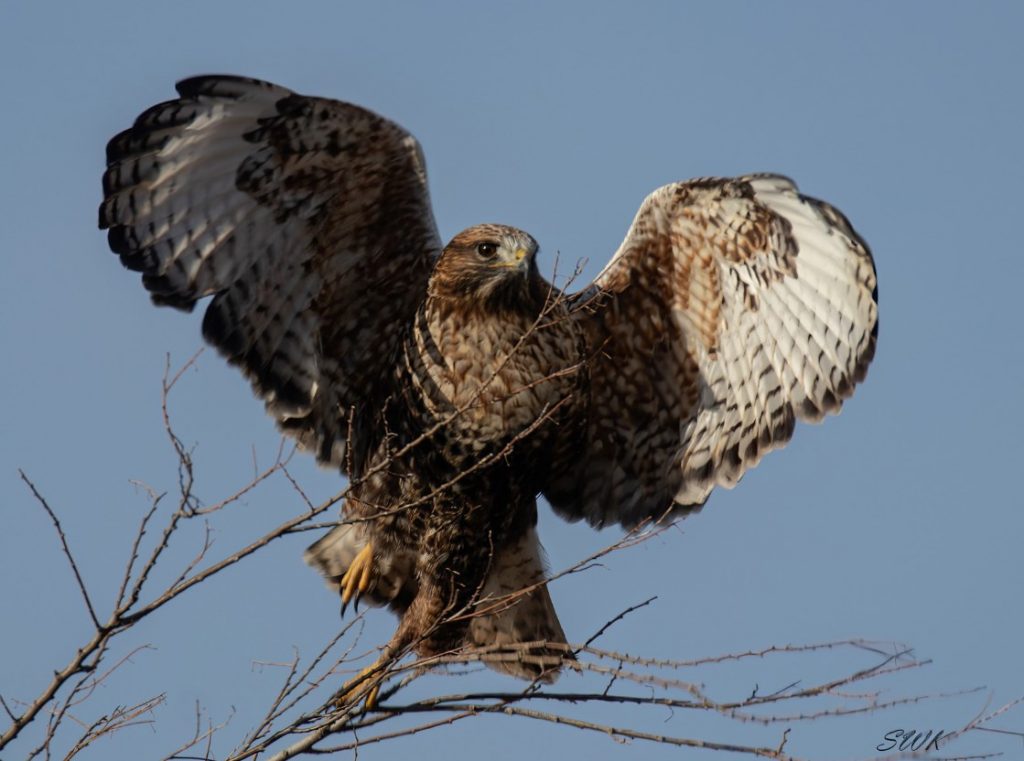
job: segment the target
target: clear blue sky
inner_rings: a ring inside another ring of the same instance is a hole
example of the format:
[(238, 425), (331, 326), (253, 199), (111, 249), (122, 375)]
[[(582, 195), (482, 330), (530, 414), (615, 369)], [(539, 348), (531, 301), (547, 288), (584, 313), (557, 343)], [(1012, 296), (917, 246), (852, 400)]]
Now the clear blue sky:
[[(33, 696), (87, 630), (87, 620), (48, 525), (16, 477), (23, 467), (59, 511), (92, 587), (111, 588), (144, 503), (129, 478), (172, 489), (176, 475), (159, 419), (159, 382), (166, 352), (181, 362), (200, 345), (198, 319), (151, 307), (135, 275), (122, 269), (95, 225), (105, 142), (150, 104), (172, 97), (174, 80), (199, 73), (226, 72), (266, 78), (302, 92), (351, 100), (396, 119), (420, 138), (442, 238), (478, 221), (500, 221), (526, 228), (540, 241), (547, 263), (588, 258), (591, 276), (615, 249), (644, 195), (664, 182), (696, 176), (777, 170), (845, 211), (874, 249), (880, 281), (881, 343), (867, 381), (839, 418), (798, 430), (794, 442), (673, 532), (552, 588), (569, 639), (581, 640), (625, 606), (656, 594), (659, 601), (607, 633), (605, 646), (681, 659), (765, 645), (859, 636), (908, 641), (934, 665), (891, 684), (902, 693), (988, 685), (993, 706), (1024, 693), (1020, 471), (1024, 445), (1024, 357), (1020, 310), (1024, 265), (1021, 236), (1024, 6), (1018, 3), (516, 3), (489, 10), (475, 3), (19, 3), (0, 12), (2, 275), (0, 279), (0, 396), (6, 404), (0, 434), (0, 691), (8, 700)], [(88, 758), (151, 758), (170, 751), (190, 729), (196, 699), (219, 720), (238, 709), (225, 738), (244, 732), (279, 675), (250, 665), (311, 652), (338, 627), (337, 602), (299, 558), (308, 537), (295, 537), (167, 609), (128, 638), (155, 644), (95, 698), (106, 706), (168, 691), (156, 729), (137, 728), (96, 749)], [(213, 499), (246, 480), (253, 446), (264, 462), (273, 456), (279, 438), (241, 377), (209, 351), (173, 403), (182, 437), (197, 449), (203, 495)], [(609, 759), (667, 759), (671, 751), (532, 724), (480, 719), (405, 741), (390, 752), (492, 761), (582, 753)], [(956, 727), (982, 709), (987, 695), (794, 729), (791, 749), (819, 759), (866, 756), (893, 727)], [(215, 537), (224, 549), (297, 511), (294, 494), (276, 487), (249, 500)], [(540, 529), (554, 568), (562, 567), (615, 537), (545, 515)], [(644, 725), (653, 731), (745, 740), (747, 732), (666, 715)], [(806, 676), (799, 661), (744, 671), (736, 689), (779, 687)], [(303, 461), (295, 469), (314, 498), (337, 492), (340, 479)], [(1020, 739), (977, 735), (964, 750), (1020, 752)], [(382, 611), (370, 618), (365, 643), (384, 642), (394, 621)], [(1021, 710), (996, 726), (1024, 731)], [(619, 723), (643, 721), (624, 711), (604, 715)], [(377, 746), (360, 758), (391, 757)], [(515, 686), (488, 675), (492, 689)]]

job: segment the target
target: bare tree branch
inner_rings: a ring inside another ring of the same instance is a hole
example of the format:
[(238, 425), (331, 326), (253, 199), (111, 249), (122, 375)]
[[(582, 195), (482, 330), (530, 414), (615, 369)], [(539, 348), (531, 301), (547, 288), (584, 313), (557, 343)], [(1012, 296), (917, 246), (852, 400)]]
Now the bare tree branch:
[(65, 534), (58, 518), (43, 496), (39, 492), (36, 487), (19, 467), (18, 474), (21, 479), (27, 486), (36, 500), (47, 514), (57, 532), (63, 553), (69, 563), (79, 590), (91, 619), (96, 628), (100, 630), (101, 626), (85, 584), (70, 548)]
[[(216, 723), (197, 702), (194, 729), (165, 759), (203, 759), (211, 761), (275, 760), (343, 752), (415, 735), (485, 714), (534, 721), (607, 736), (615, 742), (643, 742), (776, 759), (797, 759), (786, 750), (794, 725), (884, 711), (924, 701), (953, 699), (981, 689), (928, 693), (891, 694), (883, 683), (929, 665), (904, 644), (851, 639), (811, 644), (786, 644), (682, 661), (596, 648), (595, 641), (628, 616), (649, 614), (655, 596), (613, 614), (582, 644), (535, 642), (457, 650), (429, 657), (413, 657), (414, 642), (339, 697), (342, 674), (355, 672), (368, 647), (359, 644), (364, 617), (352, 617), (310, 659), (297, 652), (285, 663), (255, 662), (256, 667), (282, 675), (258, 715), (245, 718), (244, 730), (231, 752), (214, 757), (214, 746), (235, 716)], [(432, 437), (457, 416), (472, 412), (481, 394), (354, 480), (335, 496), (316, 504), (287, 469), (293, 452), (282, 439), (271, 464), (261, 470), (254, 450), (252, 478), (227, 496), (206, 504), (196, 495), (197, 470), (192, 451), (174, 431), (169, 396), (200, 357), (198, 352), (174, 372), (167, 361), (160, 390), (163, 427), (175, 459), (176, 486), (168, 494), (135, 482), (149, 501), (128, 548), (126, 565), (109, 611), (97, 612), (57, 514), (23, 471), (18, 474), (49, 517), (94, 627), (88, 638), (36, 695), (27, 701), (0, 701), (9, 723), (0, 738), (0, 749), (6, 749), (38, 719), (27, 758), (74, 757), (99, 740), (134, 726), (153, 724), (167, 696), (157, 688), (144, 700), (125, 700), (91, 718), (80, 718), (110, 675), (129, 664), (140, 649), (121, 650), (118, 638), (174, 601), (290, 534), (338, 525), (322, 518), (357, 486)], [(651, 732), (637, 726), (602, 724), (584, 713), (588, 707), (625, 705), (641, 709), (697, 712), (764, 729), (765, 738), (748, 746), (724, 737), (689, 737)], [(294, 516), (268, 528), (255, 539), (220, 553), (210, 536), (219, 515), (279, 476), (292, 487), (297, 508)], [(765, 694), (752, 679), (740, 693), (722, 698), (716, 693), (715, 668), (774, 658), (840, 657), (845, 666), (818, 680), (799, 674)], [(509, 594), (485, 596), (480, 589), (470, 605), (447, 612), (437, 627), (499, 612), (542, 586), (598, 566), (606, 556), (633, 548), (669, 529), (667, 524), (647, 523), (531, 586)], [(564, 653), (563, 669), (580, 675), (582, 687), (560, 690), (537, 682), (491, 691), (457, 691), (458, 679), (502, 660), (550, 667), (536, 651)], [(371, 520), (414, 508), (510, 453), (519, 442), (556, 415), (566, 398), (546, 408), (531, 425), (502, 447), (415, 500), (381, 509)], [(197, 552), (171, 569), (169, 549), (187, 526), (200, 533)], [(984, 726), (1018, 705), (1017, 700), (996, 711), (979, 713), (951, 738), (957, 741), (975, 731), (1015, 733)], [(410, 686), (437, 672), (445, 672), (444, 691), (407, 701)], [(557, 295), (552, 293), (531, 331), (556, 318)], [(358, 696), (380, 686), (380, 703), (368, 713)], [(499, 366), (483, 384), (485, 390), (498, 375)], [(171, 578), (160, 587), (154, 579)]]

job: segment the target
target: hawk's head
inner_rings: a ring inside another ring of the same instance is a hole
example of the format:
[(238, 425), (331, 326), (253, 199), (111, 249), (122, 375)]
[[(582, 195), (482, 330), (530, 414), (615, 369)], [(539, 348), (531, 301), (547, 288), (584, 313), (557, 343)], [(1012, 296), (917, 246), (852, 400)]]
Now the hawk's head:
[(547, 292), (536, 266), (537, 242), (526, 232), (509, 226), (494, 224), (481, 224), (469, 228), (456, 235), (444, 249), (436, 265), (431, 281), (431, 293), (438, 296), (457, 298), (466, 302), (474, 302), (483, 306), (504, 307), (532, 306), (538, 295)]

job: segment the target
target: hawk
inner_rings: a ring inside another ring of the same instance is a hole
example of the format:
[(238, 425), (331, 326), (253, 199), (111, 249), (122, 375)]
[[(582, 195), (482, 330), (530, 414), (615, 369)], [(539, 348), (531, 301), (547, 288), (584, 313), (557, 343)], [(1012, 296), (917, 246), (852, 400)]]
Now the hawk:
[(869, 248), (838, 209), (800, 193), (792, 180), (773, 174), (697, 179), (659, 187), (644, 200), (621, 246), (591, 285), (571, 294), (554, 287), (537, 270), (538, 242), (520, 229), (494, 223), (469, 227), (443, 246), (432, 214), (423, 155), (417, 141), (399, 125), (353, 104), (301, 95), (271, 83), (232, 76), (202, 76), (177, 83), (178, 98), (151, 107), (108, 143), (99, 221), (124, 266), (140, 272), (154, 303), (188, 311), (208, 297), (202, 334), (247, 377), (282, 431), (351, 480), (341, 523), (308, 549), (305, 557), (335, 585), (344, 600), (391, 606), (401, 620), (376, 667), (411, 648), (425, 657), (464, 647), (489, 647), (491, 667), (520, 677), (552, 680), (567, 653), (564, 634), (548, 593), (537, 530), (537, 496), (542, 493), (560, 516), (599, 526), (667, 521), (700, 508), (716, 486), (731, 487), (769, 451), (789, 441), (797, 419), (815, 421), (837, 410), (865, 375), (878, 335), (876, 276)]

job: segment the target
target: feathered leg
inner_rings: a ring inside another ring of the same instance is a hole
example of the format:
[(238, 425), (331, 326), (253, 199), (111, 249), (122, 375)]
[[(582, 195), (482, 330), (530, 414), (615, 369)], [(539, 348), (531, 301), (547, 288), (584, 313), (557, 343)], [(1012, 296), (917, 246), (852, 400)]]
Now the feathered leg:
[[(439, 653), (438, 645), (442, 642), (447, 643), (453, 640), (453, 633), (446, 633), (441, 640), (437, 640), (438, 630), (446, 631), (451, 625), (443, 622), (444, 615), (452, 607), (446, 603), (445, 596), (438, 587), (431, 585), (422, 585), (394, 634), (374, 663), (361, 670), (358, 675), (347, 681), (340, 691), (334, 702), (338, 708), (346, 708), (363, 699), (363, 711), (373, 710), (377, 705), (380, 689), (389, 669), (412, 645), (420, 655), (433, 655)], [(465, 624), (456, 624), (457, 632), (461, 633)]]

